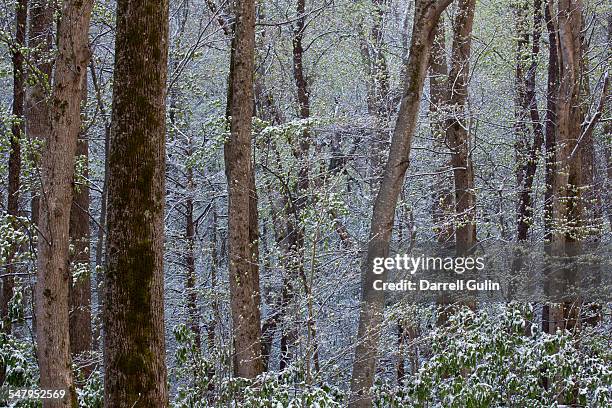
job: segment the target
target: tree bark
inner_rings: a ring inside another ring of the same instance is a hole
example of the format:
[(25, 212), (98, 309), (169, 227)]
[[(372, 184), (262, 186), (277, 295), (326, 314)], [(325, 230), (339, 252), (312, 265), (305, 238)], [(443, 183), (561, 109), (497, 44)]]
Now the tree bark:
[(117, 5), (117, 26), (111, 134), (109, 158), (107, 257), (105, 275), (105, 302), (103, 314), (104, 326), (105, 406), (110, 408), (155, 407), (166, 407), (168, 403), (167, 378), (165, 361), (164, 316), (164, 279), (163, 256), (165, 189), (165, 111), (168, 50), (168, 1), (137, 0), (118, 0)]
[(415, 14), (409, 58), (406, 68), (406, 86), (401, 97), (400, 110), (394, 131), (389, 154), (380, 188), (374, 204), (368, 244), (367, 256), (362, 265), (362, 294), (358, 333), (358, 344), (356, 348), (351, 381), (351, 399), (348, 406), (355, 407), (369, 407), (372, 403), (370, 389), (374, 381), (378, 345), (383, 317), (385, 292), (373, 290), (373, 282), (377, 279), (386, 280), (386, 272), (378, 276), (372, 273), (374, 258), (388, 256), (396, 206), (408, 166), (412, 139), (414, 133), (425, 78), (436, 27), (440, 14), (450, 4), (450, 0), (433, 1), (429, 0), (415, 0)]
[[(21, 164), (21, 153), (20, 140), (24, 135), (24, 118), (25, 80), (24, 57), (21, 50), (25, 45), (27, 10), (28, 5), (27, 0), (18, 0), (15, 7), (15, 42), (11, 49), (13, 68), (13, 96), (12, 109), (13, 121), (11, 129), (10, 151), (8, 165), (8, 172), (7, 211), (10, 216), (15, 217), (19, 216), (19, 195)], [(16, 271), (12, 261), (12, 253), (7, 260), (7, 276), (3, 279), (0, 297), (0, 318), (2, 322), (2, 330), (6, 333), (11, 333), (12, 323), (9, 314), (9, 303), (13, 295), (14, 279), (11, 275)], [(17, 248), (12, 248), (10, 252), (14, 252)]]
[(66, 398), (43, 400), (43, 408), (76, 407), (76, 394), (71, 366), (69, 332), (69, 288), (71, 276), (68, 266), (69, 250), (69, 229), (74, 171), (74, 159), (81, 122), (80, 104), (85, 73), (89, 57), (88, 41), (89, 25), (93, 1), (67, 0), (62, 3), (61, 18), (58, 27), (58, 54), (56, 58), (53, 88), (50, 104), (51, 134), (47, 137), (42, 159), (42, 192), (41, 196), (38, 245), (38, 277), (36, 286), (37, 350), (40, 373), (40, 388), (45, 389), (66, 389)]
[(251, 155), (251, 122), (253, 114), (253, 88), (255, 29), (255, 0), (233, 1), (233, 9), (236, 14), (234, 29), (235, 36), (232, 40), (227, 115), (230, 119), (230, 129), (231, 135), (224, 148), (226, 173), (228, 184), (228, 226), (230, 303), (234, 335), (234, 374), (239, 377), (254, 378), (263, 371), (263, 363), (261, 353), (260, 296), (257, 251), (252, 239), (256, 236), (257, 216), (253, 161)]
[(455, 230), (456, 252), (460, 257), (473, 251), (476, 242), (476, 228), (475, 213), (476, 199), (474, 187), (474, 174), (471, 154), (472, 146), (471, 142), (469, 113), (467, 109), (469, 73), (469, 62), (471, 51), (471, 37), (475, 7), (475, 0), (460, 0), (454, 26), (452, 58), (448, 82), (449, 86), (449, 103), (450, 117), (447, 121), (447, 140), (449, 144), (455, 184), (455, 201), (456, 223)]

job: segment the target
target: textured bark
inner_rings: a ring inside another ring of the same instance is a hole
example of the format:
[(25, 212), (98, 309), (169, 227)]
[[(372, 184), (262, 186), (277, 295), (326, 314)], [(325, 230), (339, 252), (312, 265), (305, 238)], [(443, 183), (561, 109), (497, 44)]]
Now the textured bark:
[[(7, 211), (9, 215), (15, 217), (19, 216), (19, 195), (21, 164), (21, 156), (20, 141), (24, 133), (24, 118), (25, 80), (24, 57), (20, 49), (25, 46), (26, 23), (27, 17), (27, 0), (20, 0), (16, 2), (15, 17), (15, 42), (11, 49), (13, 68), (13, 96), (12, 107), (13, 123), (11, 127), (10, 153), (8, 163), (8, 172)], [(13, 294), (14, 280), (11, 274), (16, 271), (12, 262), (12, 253), (7, 260), (7, 274), (2, 281), (2, 291), (0, 295), (0, 318), (2, 322), (2, 330), (7, 333), (11, 332), (12, 325), (9, 316), (8, 306)]]
[(452, 113), (447, 122), (447, 138), (451, 153), (451, 159), (455, 184), (455, 210), (457, 219), (455, 228), (456, 250), (457, 255), (464, 255), (473, 251), (476, 241), (476, 230), (475, 213), (476, 199), (474, 187), (474, 174), (471, 153), (470, 117), (466, 107), (468, 96), (469, 68), (469, 62), (471, 51), (471, 36), (475, 6), (475, 0), (460, 0), (454, 25), (452, 59), (448, 82), (449, 86), (449, 108)]
[(168, 2), (147, 0), (118, 0), (117, 5), (117, 26), (111, 135), (109, 157), (107, 256), (104, 284), (105, 288), (104, 325), (105, 406), (110, 408), (155, 407), (166, 407), (168, 403), (167, 376), (165, 363), (163, 253), (165, 192), (165, 108), (168, 50)]
[(42, 192), (40, 206), (38, 249), (38, 274), (35, 293), (36, 299), (37, 333), (37, 351), (40, 370), (40, 388), (45, 389), (66, 389), (66, 397), (62, 399), (48, 399), (43, 401), (43, 407), (76, 407), (76, 395), (71, 367), (69, 336), (69, 288), (71, 276), (68, 266), (69, 250), (69, 228), (74, 172), (74, 159), (81, 122), (80, 104), (86, 69), (89, 58), (88, 39), (89, 25), (93, 1), (70, 0), (62, 3), (61, 18), (58, 27), (58, 50), (50, 106), (51, 132), (46, 140), (42, 161)]
[[(28, 81), (29, 85), (27, 89), (25, 114), (26, 118), (26, 132), (30, 141), (44, 141), (49, 137), (51, 124), (48, 101), (52, 70), (53, 65), (50, 55), (52, 44), (54, 7), (52, 2), (45, 0), (29, 0), (29, 7), (28, 47), (32, 50), (29, 55), (30, 67), (28, 74)], [(31, 206), (32, 220), (37, 226), (39, 217), (39, 200), (38, 191), (33, 192)], [(40, 159), (35, 157), (34, 161), (38, 163)]]
[[(69, 234), (73, 249), (71, 263), (76, 266), (85, 264), (88, 272), (85, 276), (80, 276), (77, 280), (71, 279), (70, 292), (70, 314), (69, 318), (70, 338), (70, 346), (73, 357), (80, 357), (87, 360), (87, 355), (92, 349), (91, 287), (89, 206), (90, 202), (89, 188), (88, 184), (75, 185), (70, 216)], [(76, 157), (84, 158), (87, 164), (85, 170), (84, 176), (88, 178), (89, 146), (87, 136), (81, 132), (76, 149)], [(83, 103), (87, 100), (87, 82), (85, 77), (82, 98)], [(93, 368), (90, 364), (83, 367), (83, 374), (88, 375)]]
[(405, 68), (406, 87), (402, 94), (399, 112), (381, 185), (374, 204), (366, 259), (362, 265), (362, 294), (358, 333), (358, 344), (356, 348), (351, 383), (351, 399), (349, 405), (353, 407), (369, 407), (373, 403), (370, 391), (374, 381), (378, 345), (383, 317), (385, 296), (384, 291), (375, 291), (372, 286), (375, 279), (386, 281), (386, 273), (376, 276), (372, 272), (374, 258), (388, 256), (396, 206), (408, 166), (412, 139), (416, 125), (420, 102), (436, 27), (440, 14), (450, 4), (450, 0), (435, 1), (425, 0), (417, 0), (415, 6), (415, 15), (408, 63)]
[(234, 336), (234, 374), (239, 377), (254, 378), (263, 371), (261, 352), (260, 299), (257, 251), (251, 239), (256, 235), (254, 229), (257, 225), (257, 210), (254, 195), (254, 169), (251, 154), (251, 122), (253, 114), (253, 89), (255, 26), (255, 0), (233, 1), (233, 9), (236, 14), (234, 29), (235, 36), (232, 42), (227, 114), (231, 117), (230, 124), (231, 135), (224, 148), (225, 168), (228, 184), (228, 226), (230, 301)]

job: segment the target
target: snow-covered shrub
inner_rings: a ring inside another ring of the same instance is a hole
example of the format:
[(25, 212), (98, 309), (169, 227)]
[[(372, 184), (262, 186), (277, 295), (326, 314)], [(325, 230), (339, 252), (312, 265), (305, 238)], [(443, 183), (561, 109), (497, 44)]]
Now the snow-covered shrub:
[(375, 387), (376, 407), (443, 407), (447, 408), (528, 407), (546, 407), (555, 406), (557, 400), (574, 396), (580, 406), (597, 407), (609, 407), (612, 403), (612, 373), (610, 361), (610, 351), (601, 345), (607, 335), (605, 327), (588, 327), (582, 332), (572, 334), (559, 331), (555, 334), (542, 333), (536, 325), (532, 325), (532, 310), (530, 306), (510, 305), (476, 313), (468, 309), (463, 309), (448, 319), (448, 324), (433, 329), (430, 335), (432, 357), (424, 362), (416, 374), (405, 377), (403, 386), (396, 386), (380, 380)]

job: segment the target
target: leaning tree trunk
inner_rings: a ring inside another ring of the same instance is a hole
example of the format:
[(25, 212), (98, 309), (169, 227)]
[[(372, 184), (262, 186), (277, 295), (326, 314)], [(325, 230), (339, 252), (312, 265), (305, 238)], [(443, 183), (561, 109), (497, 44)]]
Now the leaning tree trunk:
[(469, 118), (467, 108), (469, 73), (469, 62), (471, 51), (471, 37), (475, 6), (475, 0), (460, 0), (455, 21), (452, 52), (452, 59), (448, 82), (449, 86), (449, 108), (452, 113), (447, 122), (447, 137), (451, 153), (455, 185), (455, 208), (457, 220), (455, 229), (456, 251), (457, 255), (465, 255), (473, 250), (476, 242), (475, 208), (476, 202), (474, 187), (474, 174), (471, 155), (472, 151)]
[(362, 295), (358, 334), (358, 344), (356, 348), (351, 383), (351, 407), (369, 407), (373, 403), (370, 391), (374, 381), (378, 346), (383, 318), (385, 297), (384, 292), (372, 290), (374, 279), (386, 280), (386, 272), (379, 276), (372, 274), (373, 263), (375, 258), (388, 256), (390, 242), (398, 198), (402, 188), (408, 166), (412, 139), (416, 125), (424, 81), (429, 63), (430, 52), (439, 16), (446, 7), (450, 4), (451, 0), (416, 0), (414, 21), (409, 58), (406, 68), (406, 87), (403, 91), (399, 113), (392, 140), (389, 154), (380, 188), (375, 201), (370, 229), (367, 256), (362, 265)]
[(234, 29), (235, 36), (232, 41), (227, 113), (230, 120), (231, 135), (224, 148), (226, 172), (228, 183), (228, 235), (229, 257), (230, 301), (234, 335), (234, 374), (239, 377), (254, 378), (264, 370), (261, 352), (260, 303), (259, 281), (256, 243), (251, 240), (256, 236), (257, 220), (253, 162), (251, 156), (251, 122), (253, 114), (253, 87), (255, 28), (255, 0), (233, 1), (233, 9), (236, 14)]
[(110, 408), (155, 407), (166, 407), (168, 403), (167, 378), (165, 361), (163, 255), (165, 188), (165, 111), (168, 45), (168, 0), (118, 0), (117, 5), (117, 26), (111, 136), (108, 163), (109, 168), (107, 258), (104, 283), (105, 289), (103, 317), (104, 325), (105, 406)]
[(36, 288), (37, 346), (41, 389), (66, 389), (66, 396), (62, 399), (43, 399), (43, 407), (76, 407), (76, 397), (71, 366), (69, 338), (69, 286), (71, 277), (68, 266), (69, 248), (69, 227), (74, 171), (74, 159), (81, 122), (80, 104), (85, 73), (89, 58), (88, 39), (89, 25), (93, 1), (69, 0), (63, 2), (58, 30), (58, 49), (52, 94), (50, 104), (51, 132), (45, 146), (42, 159), (42, 192), (41, 196), (38, 245), (38, 274)]
[[(23, 119), (24, 111), (24, 90), (25, 82), (24, 59), (21, 48), (25, 46), (26, 23), (27, 17), (27, 0), (20, 0), (16, 3), (15, 16), (15, 43), (12, 47), (13, 75), (13, 99), (12, 108), (13, 122), (11, 129), (10, 151), (8, 164), (9, 172), (7, 206), (8, 214), (13, 217), (19, 216), (19, 196), (21, 161), (21, 154), (20, 141), (24, 133)], [(12, 248), (7, 259), (7, 273), (2, 282), (2, 291), (0, 295), (0, 319), (2, 319), (2, 329), (6, 334), (11, 332), (12, 324), (9, 315), (9, 302), (13, 294), (14, 279), (12, 275), (15, 271), (11, 258), (17, 248)], [(0, 375), (3, 375), (3, 370), (0, 366)]]

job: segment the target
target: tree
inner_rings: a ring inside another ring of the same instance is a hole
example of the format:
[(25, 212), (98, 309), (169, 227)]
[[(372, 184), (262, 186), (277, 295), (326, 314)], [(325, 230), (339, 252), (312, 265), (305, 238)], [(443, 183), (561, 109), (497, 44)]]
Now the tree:
[[(90, 197), (89, 187), (87, 183), (89, 160), (89, 146), (87, 135), (81, 132), (76, 149), (75, 161), (79, 161), (85, 165), (81, 181), (75, 183), (70, 218), (69, 234), (72, 246), (71, 265), (76, 275), (70, 282), (70, 314), (69, 321), (71, 350), (73, 357), (87, 358), (86, 354), (92, 350), (93, 339), (92, 334), (90, 255), (90, 221), (89, 217)], [(85, 75), (82, 90), (81, 101), (85, 102), (87, 98), (87, 81)], [(86, 361), (85, 372), (89, 373), (93, 367)]]
[(455, 230), (456, 253), (461, 256), (473, 251), (476, 240), (476, 226), (475, 222), (476, 202), (474, 186), (474, 174), (472, 157), (471, 128), (469, 121), (469, 114), (466, 107), (468, 98), (469, 64), (471, 49), (471, 36), (474, 16), (475, 0), (459, 0), (454, 27), (451, 63), (448, 82), (448, 102), (450, 113), (447, 123), (447, 138), (451, 153), (455, 186), (455, 212), (457, 219)]
[(72, 187), (74, 175), (74, 160), (81, 121), (80, 103), (89, 55), (88, 42), (89, 25), (93, 1), (67, 0), (62, 3), (61, 16), (58, 27), (58, 46), (50, 105), (50, 117), (51, 131), (45, 145), (42, 160), (42, 190), (40, 208), (36, 294), (37, 336), (37, 349), (40, 372), (40, 388), (45, 389), (66, 389), (66, 397), (62, 399), (47, 399), (43, 401), (43, 407), (76, 407), (76, 396), (71, 365), (69, 338), (69, 299), (70, 271), (68, 267), (70, 210), (72, 199)]
[(234, 336), (234, 374), (239, 377), (254, 378), (264, 370), (261, 353), (260, 298), (257, 245), (257, 206), (253, 162), (251, 156), (251, 121), (253, 114), (253, 88), (255, 29), (255, 0), (234, 1), (233, 6), (236, 16), (234, 24), (234, 37), (232, 41), (227, 108), (231, 134), (224, 147), (226, 177), (228, 182), (228, 240), (230, 295), (230, 302)]
[(376, 359), (385, 299), (384, 291), (373, 291), (373, 280), (379, 278), (386, 281), (386, 272), (376, 278), (372, 271), (374, 259), (388, 256), (389, 246), (394, 220), (396, 206), (408, 166), (411, 143), (415, 128), (425, 76), (427, 71), (433, 39), (440, 14), (450, 4), (451, 0), (417, 0), (415, 4), (415, 15), (408, 63), (405, 68), (406, 86), (402, 94), (399, 112), (393, 135), (389, 154), (380, 188), (375, 200), (372, 217), (366, 258), (362, 265), (362, 294), (358, 334), (358, 344), (356, 348), (351, 381), (351, 407), (369, 407), (372, 403), (370, 389), (373, 384), (376, 365)]
[(103, 312), (104, 329), (105, 407), (166, 407), (168, 403), (165, 360), (163, 255), (165, 188), (165, 112), (168, 45), (168, 1), (118, 0), (117, 5), (117, 25), (112, 117), (109, 158), (107, 261), (104, 280), (106, 302)]
[[(27, 45), (31, 51), (29, 57), (30, 63), (28, 73), (28, 82), (25, 111), (26, 123), (26, 133), (30, 142), (38, 142), (46, 140), (49, 136), (51, 126), (48, 102), (53, 63), (49, 55), (52, 47), (53, 23), (54, 6), (52, 2), (45, 0), (29, 0), (29, 21)], [(39, 211), (39, 196), (37, 191), (32, 191), (32, 200), (31, 205), (32, 221), (38, 225)], [(34, 157), (34, 161), (38, 164), (38, 158)]]
[[(516, 121), (515, 125), (517, 141), (517, 159), (519, 166), (517, 173), (517, 184), (519, 188), (519, 202), (517, 212), (517, 240), (519, 244), (524, 243), (528, 238), (529, 229), (533, 223), (534, 211), (533, 187), (539, 158), (544, 144), (544, 128), (541, 123), (536, 96), (536, 78), (542, 26), (542, 0), (533, 0), (533, 27), (531, 39), (531, 49), (528, 53), (529, 39), (527, 13), (527, 4), (516, 6), (516, 29), (517, 33), (516, 66), (515, 76), (516, 86)], [(513, 270), (517, 271), (521, 269), (523, 262), (521, 249), (520, 247), (513, 263)], [(534, 138), (529, 142), (530, 127)]]
[[(20, 0), (16, 2), (15, 17), (15, 43), (12, 48), (13, 76), (13, 100), (12, 107), (13, 123), (11, 127), (11, 138), (9, 160), (9, 174), (7, 206), (8, 214), (14, 217), (19, 216), (19, 197), (21, 162), (21, 151), (20, 140), (24, 135), (24, 109), (25, 75), (23, 49), (25, 45), (26, 24), (27, 16), (27, 0)], [(2, 281), (2, 292), (0, 296), (0, 317), (3, 331), (10, 333), (12, 324), (9, 315), (8, 306), (13, 294), (14, 279), (12, 275), (15, 270), (10, 259), (8, 261), (7, 274)]]

